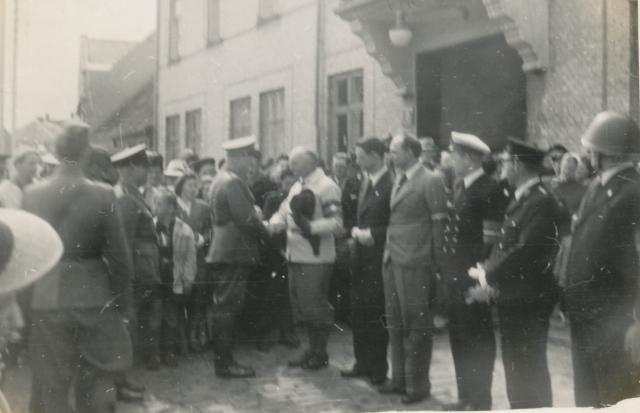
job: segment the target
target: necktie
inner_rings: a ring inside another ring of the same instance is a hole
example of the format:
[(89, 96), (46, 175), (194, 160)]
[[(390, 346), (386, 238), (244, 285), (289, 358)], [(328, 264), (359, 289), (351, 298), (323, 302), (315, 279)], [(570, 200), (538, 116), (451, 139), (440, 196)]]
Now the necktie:
[(396, 186), (395, 192), (394, 196), (397, 196), (400, 190), (404, 184), (407, 180), (407, 178), (406, 174), (402, 173), (401, 173), (399, 178), (398, 183)]

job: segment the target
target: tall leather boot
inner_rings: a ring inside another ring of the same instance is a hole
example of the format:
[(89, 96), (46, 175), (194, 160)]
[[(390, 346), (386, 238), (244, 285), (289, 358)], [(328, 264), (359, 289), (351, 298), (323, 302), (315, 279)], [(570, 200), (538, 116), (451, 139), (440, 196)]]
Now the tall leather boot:
[(309, 343), (308, 347), (300, 356), (295, 359), (289, 361), (287, 366), (294, 368), (304, 367), (307, 362), (313, 355), (314, 348), (317, 346), (316, 341), (315, 329), (311, 326), (307, 326), (308, 339)]
[(317, 370), (328, 366), (328, 356), (326, 350), (328, 341), (329, 329), (324, 326), (316, 325), (310, 328), (311, 356), (302, 366), (302, 368), (310, 370)]

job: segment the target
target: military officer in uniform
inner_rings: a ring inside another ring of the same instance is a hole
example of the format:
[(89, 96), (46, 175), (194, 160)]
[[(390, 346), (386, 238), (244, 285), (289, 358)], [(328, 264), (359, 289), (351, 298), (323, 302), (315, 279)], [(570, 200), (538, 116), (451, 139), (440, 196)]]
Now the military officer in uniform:
[(608, 110), (597, 115), (582, 137), (582, 145), (589, 151), (592, 165), (600, 172), (592, 181), (574, 218), (572, 242), (567, 268), (568, 276), (565, 298), (566, 309), (569, 316), (571, 327), (575, 398), (576, 405), (600, 407), (615, 404), (624, 398), (637, 397), (640, 393), (640, 372), (625, 349), (625, 336), (629, 330), (630, 344), (637, 333), (640, 313), (638, 285), (640, 226), (640, 177), (630, 157), (640, 151), (640, 136), (637, 125), (630, 118)]
[(453, 131), (451, 135), (453, 168), (458, 179), (454, 186), (453, 201), (448, 203), (450, 219), (445, 228), (445, 238), (444, 251), (446, 255), (442, 269), (443, 281), (446, 285), (445, 305), (449, 323), (450, 344), (455, 367), (458, 392), (458, 403), (446, 407), (450, 410), (491, 410), (491, 387), (496, 348), (491, 309), (488, 302), (471, 302), (469, 292), (478, 284), (467, 276), (467, 269), (486, 259), (497, 238), (504, 215), (504, 210), (498, 201), (502, 195), (498, 184), (495, 179), (485, 173), (482, 167), (483, 158), (490, 154), (490, 148), (477, 136)]
[(254, 207), (254, 199), (247, 184), (248, 176), (252, 168), (255, 137), (246, 137), (232, 140), (222, 145), (226, 153), (226, 168), (219, 172), (211, 188), (211, 199), (214, 218), (213, 238), (206, 261), (210, 264), (211, 278), (214, 284), (213, 301), (213, 343), (215, 355), (215, 370), (217, 376), (225, 378), (255, 377), (253, 368), (242, 366), (233, 358), (233, 336), (236, 318), (243, 309), (248, 276), (260, 265), (260, 242), (269, 235)]
[(134, 291), (134, 302), (137, 320), (134, 337), (138, 355), (145, 358), (146, 366), (152, 370), (158, 369), (160, 365), (159, 343), (162, 318), (162, 284), (159, 272), (159, 257), (157, 237), (150, 207), (145, 201), (142, 192), (147, 180), (147, 176), (149, 165), (145, 145), (141, 144), (124, 150), (113, 155), (111, 159), (118, 172), (120, 179), (115, 188), (128, 242), (133, 255), (134, 271), (133, 283)]
[[(89, 151), (89, 126), (73, 122), (65, 125), (61, 134), (55, 141), (56, 155), (61, 165), (50, 178), (27, 188), (24, 199), (24, 208), (48, 221), (63, 241), (64, 253), (59, 264), (35, 285), (31, 305), (33, 311), (30, 338), (30, 357), (33, 376), (30, 412), (65, 413), (73, 411), (92, 413), (114, 412), (113, 374), (121, 373), (131, 365), (132, 359), (131, 339), (126, 328), (131, 306), (131, 259), (113, 189), (106, 185), (88, 180), (84, 177), (82, 168), (87, 160)], [(75, 410), (69, 402), (72, 387), (76, 402)]]
[(384, 323), (385, 302), (382, 275), (382, 260), (390, 212), (389, 208), (393, 179), (384, 162), (386, 147), (378, 138), (370, 137), (356, 144), (356, 156), (358, 164), (366, 175), (359, 192), (358, 199), (356, 226), (351, 229), (351, 235), (356, 244), (351, 286), (353, 340), (355, 363), (351, 369), (341, 372), (343, 378), (366, 377), (374, 384), (383, 384), (386, 380), (388, 367), (387, 358), (388, 335)]
[(478, 279), (481, 285), (495, 287), (498, 291), (497, 303), (501, 335), (502, 356), (505, 372), (508, 396), (511, 408), (529, 408), (550, 407), (552, 403), (551, 384), (546, 355), (549, 320), (558, 296), (558, 291), (551, 268), (558, 244), (557, 229), (563, 216), (561, 206), (543, 184), (540, 177), (545, 152), (517, 139), (509, 138), (502, 173), (516, 189), (514, 198), (507, 208), (499, 242), (484, 267), (472, 267), (468, 273), (473, 278)]

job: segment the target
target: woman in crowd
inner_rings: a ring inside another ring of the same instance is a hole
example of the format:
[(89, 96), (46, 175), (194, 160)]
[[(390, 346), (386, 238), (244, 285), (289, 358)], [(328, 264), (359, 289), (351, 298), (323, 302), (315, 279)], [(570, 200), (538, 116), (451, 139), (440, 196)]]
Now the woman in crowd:
[(207, 300), (211, 295), (212, 284), (207, 278), (205, 259), (212, 233), (212, 214), (208, 204), (198, 198), (198, 180), (196, 174), (188, 173), (178, 179), (174, 189), (178, 202), (178, 216), (191, 227), (195, 235), (197, 251), (197, 273), (194, 286), (187, 309), (189, 318), (188, 329), (188, 340), (192, 351), (199, 352), (208, 340), (206, 321)]

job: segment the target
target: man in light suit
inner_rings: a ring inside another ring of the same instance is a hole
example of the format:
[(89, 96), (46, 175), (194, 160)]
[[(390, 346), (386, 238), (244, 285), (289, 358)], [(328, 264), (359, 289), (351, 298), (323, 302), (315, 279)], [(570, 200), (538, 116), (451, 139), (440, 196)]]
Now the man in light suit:
[(392, 139), (390, 147), (391, 157), (396, 168), (397, 176), (392, 192), (390, 206), (390, 219), (383, 261), (383, 274), (387, 321), (391, 347), (392, 374), (391, 381), (379, 388), (381, 393), (395, 393), (403, 395), (402, 400), (403, 404), (413, 404), (430, 397), (429, 369), (432, 343), (432, 321), (429, 303), (430, 290), (434, 287), (434, 271), (437, 266), (436, 256), (442, 254), (444, 222), (447, 215), (445, 187), (441, 177), (427, 170), (420, 162), (421, 146), (417, 139), (407, 134), (401, 134)]

